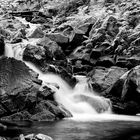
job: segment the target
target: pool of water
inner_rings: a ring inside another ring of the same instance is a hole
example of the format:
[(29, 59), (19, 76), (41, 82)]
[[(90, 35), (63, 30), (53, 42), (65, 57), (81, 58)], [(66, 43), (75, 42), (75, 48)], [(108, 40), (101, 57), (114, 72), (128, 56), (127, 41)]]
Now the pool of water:
[(65, 120), (61, 120), (63, 121), (47, 122), (34, 122), (30, 128), (27, 128), (23, 130), (24, 135), (25, 134), (34, 133), (42, 133), (50, 136), (55, 140), (140, 140), (140, 121), (132, 121), (114, 120), (94, 121), (85, 121)]

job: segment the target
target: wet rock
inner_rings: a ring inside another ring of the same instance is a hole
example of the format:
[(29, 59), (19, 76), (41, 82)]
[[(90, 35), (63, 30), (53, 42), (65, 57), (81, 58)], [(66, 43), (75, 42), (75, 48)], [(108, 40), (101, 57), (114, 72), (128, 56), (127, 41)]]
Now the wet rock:
[(48, 110), (44, 110), (44, 111), (36, 113), (35, 115), (32, 115), (31, 120), (36, 121), (55, 121), (56, 119), (55, 115), (49, 111)]
[(66, 59), (65, 55), (62, 50), (60, 46), (58, 46), (56, 42), (52, 41), (48, 38), (45, 37), (45, 38), (40, 39), (36, 44), (38, 45), (32, 45), (28, 44), (25, 49), (23, 54), (23, 58), (25, 61), (29, 61), (35, 64), (43, 67), (44, 66), (48, 64), (49, 62), (49, 64), (56, 60), (61, 60), (65, 61)]
[(27, 33), (27, 37), (30, 38), (43, 38), (44, 37), (44, 33), (40, 27), (37, 27), (33, 29)]
[[(46, 118), (48, 121), (52, 120), (61, 119), (65, 117), (70, 117), (66, 111), (65, 111), (59, 107), (57, 103), (53, 103), (55, 102), (53, 96), (54, 92), (48, 88), (40, 89), (42, 88), (41, 84), (43, 83), (38, 78), (38, 74), (34, 72), (34, 71), (30, 69), (22, 62), (13, 58), (8, 58), (4, 57), (0, 59), (0, 66), (1, 64), (0, 71), (0, 95), (1, 93), (0, 100), (0, 115), (1, 119), (8, 120), (37, 120), (42, 120)], [(40, 112), (45, 112), (45, 114), (42, 113), (42, 117)], [(47, 100), (49, 99), (50, 101)], [(50, 111), (50, 116), (49, 114)]]
[(1, 87), (0, 87), (3, 92), (7, 92), (8, 95), (18, 95), (18, 93), (23, 91), (24, 90), (26, 91), (28, 89), (34, 89), (38, 87), (40, 85), (36, 84), (40, 82), (39, 81), (37, 78), (37, 74), (28, 68), (23, 62), (16, 60), (13, 58), (7, 58), (5, 57), (0, 59), (0, 66), (1, 64), (0, 71), (0, 83)]
[(66, 35), (65, 37), (62, 33), (48, 33), (50, 34), (46, 34), (46, 37), (50, 38), (51, 40), (56, 42), (57, 43), (61, 46), (65, 46), (68, 45), (69, 41), (69, 39)]
[[(131, 114), (136, 114), (140, 112), (140, 106), (139, 101), (140, 103), (139, 88), (139, 71), (140, 67), (138, 66), (136, 66), (136, 67), (127, 72), (124, 76), (120, 77), (120, 78), (112, 87), (108, 93), (110, 93), (107, 95), (111, 95), (112, 103), (113, 101), (114, 111), (118, 113)], [(123, 113), (122, 111), (123, 109)], [(117, 90), (118, 89), (120, 90)], [(118, 99), (120, 100), (117, 100)]]
[(81, 32), (75, 30), (73, 33), (73, 34), (70, 39), (70, 40), (71, 49), (73, 50), (77, 47), (83, 44), (81, 43), (85, 41), (83, 40), (87, 39), (85, 38), (83, 33), (79, 33)]
[(132, 47), (132, 45), (135, 46), (139, 46), (140, 44), (140, 38), (138, 38), (132, 42), (131, 45)]
[(34, 137), (40, 140), (52, 140), (52, 138), (46, 135), (42, 134), (38, 134)]
[(95, 91), (101, 92), (107, 89), (113, 85), (127, 70), (128, 69), (124, 69), (119, 67), (103, 68), (105, 67), (98, 67), (96, 68), (88, 74), (88, 77), (90, 77), (90, 81), (89, 81)]
[(93, 46), (97, 46), (95, 45), (100, 44), (105, 41), (106, 38), (105, 33), (96, 33), (92, 35), (92, 42)]
[(60, 119), (67, 117), (71, 117), (72, 116), (70, 112), (60, 107), (59, 106), (57, 102), (48, 100), (47, 101), (43, 100), (45, 101), (40, 101), (36, 106), (32, 108), (30, 107), (29, 111), (32, 115), (31, 119), (33, 120), (37, 120), (44, 121), (42, 120), (48, 121), (52, 121)]
[(53, 59), (53, 56), (49, 53), (48, 52), (46, 56), (46, 51), (44, 47), (40, 46), (36, 46), (28, 44), (26, 47), (26, 48), (23, 53), (23, 60), (32, 62), (38, 64), (36, 65), (40, 65), (44, 64), (44, 63), (46, 60), (49, 61)]
[(53, 140), (51, 137), (40, 133), (38, 134), (29, 134), (25, 136), (22, 134), (18, 137), (20, 137), (20, 140)]
[[(66, 58), (66, 57), (61, 48), (57, 43), (53, 41), (46, 37), (43, 38), (38, 41), (40, 42), (37, 42), (37, 45), (42, 46), (45, 48), (46, 52), (46, 58), (47, 56), (48, 55), (52, 55), (54, 61), (55, 60), (65, 60)], [(47, 58), (46, 59), (47, 61)]]
[(113, 100), (112, 99), (113, 104), (112, 105), (112, 111), (115, 113), (119, 114), (134, 115), (138, 113), (140, 109), (139, 104), (133, 101), (125, 102), (127, 103), (122, 103), (121, 101)]
[(2, 117), (1, 120), (15, 121), (20, 121), (27, 120), (31, 120), (31, 114), (30, 113), (26, 111), (21, 111), (23, 112), (19, 112), (9, 116)]
[[(81, 60), (86, 61), (90, 61), (90, 55), (89, 57), (91, 50), (91, 48), (86, 46), (79, 46), (75, 49), (76, 50), (72, 52), (70, 56), (70, 58), (73, 62), (74, 61), (77, 59), (78, 60), (80, 60), (83, 61)], [(91, 62), (86, 63), (88, 62), (84, 63), (87, 64)]]
[(26, 32), (24, 28), (23, 29), (19, 29), (14, 36), (11, 42), (11, 44), (13, 44), (21, 42), (23, 41), (21, 40), (26, 38)]
[(102, 56), (102, 52), (103, 48), (99, 48), (95, 49), (92, 49), (92, 51), (90, 55), (90, 58), (93, 59), (97, 59)]
[(132, 68), (132, 65), (127, 61), (127, 57), (117, 57), (116, 62), (116, 66), (124, 68), (128, 68), (128, 69)]
[(77, 13), (77, 11), (78, 7), (83, 6), (84, 4), (84, 6), (89, 4), (91, 2), (88, 0), (70, 0), (69, 2), (60, 4), (59, 6), (53, 6), (56, 7), (52, 9), (57, 9), (58, 12), (55, 14), (58, 14), (60, 16), (65, 16), (65, 17), (69, 16), (73, 13)]
[(64, 118), (67, 117), (72, 117), (72, 114), (68, 111), (67, 111), (64, 109), (63, 108), (65, 107), (59, 106), (57, 102), (47, 101), (46, 103), (45, 101), (45, 105), (48, 109), (49, 107), (49, 111), (56, 115), (58, 119)]
[(9, 31), (1, 27), (0, 28), (0, 35), (4, 37), (5, 38), (9, 39), (11, 36), (10, 32), (7, 32)]
[(139, 102), (140, 98), (139, 93), (139, 79), (140, 75), (139, 72), (140, 66), (137, 66), (131, 70), (130, 71), (128, 74), (123, 87), (122, 94), (121, 98), (124, 100), (131, 100)]
[(134, 55), (130, 57), (120, 57), (122, 56), (117, 57), (116, 61), (116, 65), (120, 67), (124, 67), (130, 69), (135, 67), (136, 66), (140, 64), (139, 55), (140, 54), (135, 54), (137, 55)]
[(4, 38), (2, 37), (0, 37), (0, 57), (2, 54), (3, 56), (5, 51), (5, 47)]
[(129, 42), (129, 43), (133, 42), (134, 44), (133, 40), (134, 41), (139, 38), (140, 32), (140, 31), (136, 31), (138, 32), (135, 32), (128, 36)]
[(111, 57), (113, 56), (103, 56), (105, 57), (100, 57), (99, 61), (98, 59), (96, 63), (97, 66), (110, 67), (115, 65), (114, 58)]
[(82, 31), (80, 32), (87, 36), (89, 35), (89, 31), (91, 30), (92, 24), (90, 23), (86, 23), (84, 24), (79, 26), (78, 29), (78, 30)]
[(105, 29), (107, 34), (113, 37), (114, 37), (118, 34), (119, 30), (118, 24), (117, 23), (117, 19), (115, 17), (111, 16), (109, 16), (107, 20), (106, 19), (102, 26), (104, 27), (101, 27)]

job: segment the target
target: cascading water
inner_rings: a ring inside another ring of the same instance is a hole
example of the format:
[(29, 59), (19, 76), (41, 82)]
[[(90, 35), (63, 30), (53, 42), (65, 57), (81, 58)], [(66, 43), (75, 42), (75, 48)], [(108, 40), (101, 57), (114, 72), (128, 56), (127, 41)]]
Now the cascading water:
[[(39, 77), (43, 82), (43, 84), (49, 86), (52, 90), (56, 91), (55, 92), (54, 96), (56, 101), (61, 104), (68, 110), (72, 113), (74, 119), (81, 120), (79, 121), (86, 120), (105, 120), (109, 119), (114, 120), (137, 120), (139, 121), (140, 119), (135, 117), (135, 118), (128, 116), (120, 116), (111, 114), (111, 104), (110, 100), (103, 97), (99, 96), (93, 91), (89, 88), (86, 77), (82, 76), (75, 76), (78, 81), (78, 82), (74, 88), (71, 88), (60, 76), (53, 74), (45, 74), (40, 71), (37, 67), (32, 64), (28, 62), (25, 62), (27, 66), (35, 71), (35, 72), (39, 73)], [(19, 45), (15, 46), (7, 45), (6, 43), (5, 50), (5, 56), (10, 57), (14, 57), (15, 59), (22, 60), (22, 54), (24, 50), (24, 46), (26, 44), (30, 42), (32, 44), (36, 43), (35, 42), (35, 41), (30, 39), (27, 43), (26, 39), (22, 44), (25, 44), (22, 46), (19, 47)], [(25, 22), (24, 20), (21, 22)]]
[(34, 66), (31, 63), (25, 62), (27, 66), (28, 66), (39, 74), (39, 80), (40, 78), (43, 82), (43, 84), (48, 86), (54, 90), (55, 92), (55, 100), (59, 103), (66, 107), (65, 108), (71, 112), (74, 118), (77, 118), (82, 116), (86, 117), (88, 115), (97, 115), (98, 113), (109, 112), (110, 110), (110, 102), (109, 100), (102, 97), (100, 97), (94, 94), (90, 91), (85, 77), (78, 77), (77, 75), (77, 79), (79, 79), (79, 81), (77, 85), (72, 89), (60, 76), (53, 74), (44, 74), (41, 72)]
[[(80, 76), (76, 76), (77, 80), (79, 81), (75, 87), (73, 88), (70, 87), (60, 76), (53, 74), (45, 74), (43, 73), (37, 68), (32, 64), (28, 62), (25, 62), (27, 66), (34, 70), (35, 72), (39, 73), (39, 80), (40, 78), (43, 82), (43, 84), (48, 86), (54, 90), (55, 92), (55, 100), (59, 103), (66, 107), (65, 108), (71, 112), (74, 117), (79, 117), (85, 115), (83, 116), (90, 115), (94, 115), (99, 113), (108, 112), (109, 112), (110, 108), (110, 101), (107, 99), (98, 96), (92, 92), (90, 90), (89, 86), (88, 86), (86, 77)], [(25, 48), (19, 47), (15, 47), (7, 45), (5, 47), (5, 56), (9, 57), (13, 57), (19, 60), (22, 60), (22, 53), (24, 49)]]

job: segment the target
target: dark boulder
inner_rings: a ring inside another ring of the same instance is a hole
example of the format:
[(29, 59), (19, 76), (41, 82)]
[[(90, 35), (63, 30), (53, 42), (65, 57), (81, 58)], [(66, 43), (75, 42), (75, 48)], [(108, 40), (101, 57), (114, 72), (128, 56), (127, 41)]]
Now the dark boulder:
[(79, 26), (78, 29), (78, 30), (82, 31), (80, 32), (87, 36), (89, 36), (89, 33), (91, 29), (93, 24), (89, 23), (84, 23), (84, 24)]
[[(106, 90), (114, 84), (127, 70), (128, 69), (124, 69), (119, 67), (103, 68), (105, 67), (97, 67), (93, 69), (88, 75), (89, 79), (90, 78), (89, 82), (92, 86), (94, 90), (100, 93), (104, 91), (105, 90)], [(117, 92), (116, 90), (115, 92)]]
[(46, 52), (45, 48), (44, 48), (41, 46), (37, 46), (28, 44), (25, 49), (23, 53), (23, 60), (32, 62), (37, 64), (38, 65), (42, 65), (45, 61), (49, 61), (53, 59), (53, 56), (49, 53), (48, 52), (46, 56)]
[(67, 49), (64, 47), (67, 47), (69, 44), (69, 38), (61, 33), (49, 33), (45, 35), (47, 36), (45, 37), (47, 37), (53, 41), (55, 42), (62, 47), (63, 50)]
[(105, 29), (107, 34), (113, 37), (114, 37), (118, 34), (119, 30), (119, 27), (117, 23), (117, 19), (113, 16), (111, 16), (107, 17), (107, 18), (104, 22), (102, 26), (102, 28), (104, 28)]
[(110, 90), (107, 95), (110, 96), (113, 104), (113, 108), (114, 112), (122, 114), (136, 114), (140, 112), (140, 102), (139, 85), (139, 72), (140, 66), (136, 66), (136, 67), (132, 69), (129, 71), (119, 79), (116, 82), (112, 87)]
[[(40, 115), (38, 115), (38, 113), (50, 111), (51, 116), (53, 116), (54, 120), (57, 119), (61, 119), (65, 117), (70, 117), (70, 113), (64, 109), (60, 107), (59, 106), (54, 100), (53, 96), (54, 92), (49, 88), (42, 87), (42, 81), (38, 79), (38, 74), (36, 73), (24, 64), (24, 62), (17, 60), (13, 58), (2, 57), (0, 60), (0, 66), (1, 64), (0, 71), (0, 118), (6, 120), (30, 120), (34, 119), (37, 120), (41, 120)], [(48, 112), (48, 114), (46, 112), (46, 119), (44, 119), (49, 121), (52, 120)], [(43, 121), (43, 116), (42, 119)], [(47, 118), (48, 115), (48, 119)]]
[(100, 57), (98, 61), (97, 59), (96, 66), (110, 67), (115, 65), (114, 57), (113, 59), (112, 56), (103, 56), (105, 57)]
[(5, 51), (5, 47), (4, 38), (2, 37), (0, 37), (0, 57), (2, 54), (3, 56)]
[(43, 38), (44, 37), (44, 33), (41, 28), (42, 27), (37, 27), (35, 28), (34, 28), (30, 31), (27, 33), (27, 37), (30, 38)]
[(70, 43), (71, 47), (72, 50), (70, 51), (72, 51), (79, 46), (83, 44), (81, 43), (84, 42), (86, 38), (85, 39), (84, 34), (78, 31), (74, 30), (73, 34), (70, 39)]
[(16, 60), (13, 58), (7, 58), (5, 57), (0, 59), (0, 66), (1, 64), (0, 71), (0, 83), (1, 87), (0, 88), (3, 93), (7, 93), (9, 95), (16, 95), (24, 90), (30, 90), (38, 88), (41, 84), (41, 81), (37, 79), (38, 75), (38, 74), (34, 72), (26, 66), (23, 62)]
[(71, 85), (74, 86), (76, 81), (75, 78), (72, 77), (72, 69), (66, 58), (66, 57), (61, 48), (56, 42), (50, 40), (49, 38), (45, 37), (46, 38), (42, 38), (39, 42), (38, 41), (36, 46), (31, 45), (27, 45), (25, 50), (24, 51), (23, 56), (23, 60), (31, 62), (41, 70), (42, 72), (47, 73), (49, 72), (54, 73), (59, 75)]
[[(37, 45), (44, 47), (46, 51), (46, 58), (47, 56), (47, 55), (51, 55), (53, 58), (53, 60), (65, 60), (66, 58), (66, 57), (61, 48), (55, 41), (53, 41), (46, 37), (45, 37), (41, 39), (37, 42)], [(47, 62), (47, 57), (46, 60)]]
[(20, 121), (27, 120), (31, 120), (31, 114), (30, 113), (26, 111), (21, 111), (23, 112), (19, 112), (9, 116), (2, 117), (1, 120), (4, 120), (7, 121), (5, 120), (10, 121)]

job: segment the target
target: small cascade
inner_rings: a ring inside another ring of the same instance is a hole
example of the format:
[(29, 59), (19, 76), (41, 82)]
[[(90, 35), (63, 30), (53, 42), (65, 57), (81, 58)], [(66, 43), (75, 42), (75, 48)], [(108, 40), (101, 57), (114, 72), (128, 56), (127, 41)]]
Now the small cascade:
[(74, 88), (71, 88), (60, 76), (53, 74), (45, 74), (43, 73), (39, 70), (32, 64), (28, 62), (25, 62), (28, 67), (29, 67), (38, 73), (39, 73), (39, 80), (40, 78), (43, 82), (43, 84), (48, 86), (53, 90), (55, 91), (54, 97), (56, 101), (64, 106), (65, 106), (65, 108), (71, 112), (73, 116), (73, 118), (80, 118), (84, 116), (85, 118), (89, 116), (93, 116), (101, 114), (110, 114), (111, 112), (111, 105), (110, 100), (103, 97), (99, 96), (90, 89), (88, 84), (87, 83), (87, 78), (83, 76), (76, 76), (77, 80), (79, 81)]
[[(74, 88), (71, 88), (68, 83), (66, 83), (60, 76), (50, 73), (52, 74), (45, 74), (40, 71), (37, 67), (32, 64), (28, 62), (25, 62), (25, 63), (28, 67), (32, 69), (39, 74), (39, 80), (40, 78), (43, 82), (43, 84), (48, 86), (54, 91), (55, 91), (54, 97), (55, 99), (58, 103), (63, 105), (66, 109), (72, 113), (74, 119), (75, 118), (82, 118), (84, 115), (86, 119), (89, 116), (96, 116), (100, 114), (109, 114), (111, 113), (111, 105), (110, 100), (100, 96), (93, 91), (91, 89), (88, 84), (87, 79), (86, 77), (82, 76), (75, 76), (78, 81), (78, 82)], [(11, 44), (6, 44), (5, 49), (5, 56), (10, 57), (14, 57), (15, 59), (22, 60), (22, 56), (24, 49), (24, 45), (25, 45), (30, 42), (30, 43), (34, 44), (36, 42), (32, 40), (28, 40), (28, 42), (27, 41), (23, 41), (23, 47), (21, 44), (16, 46), (12, 46)]]

